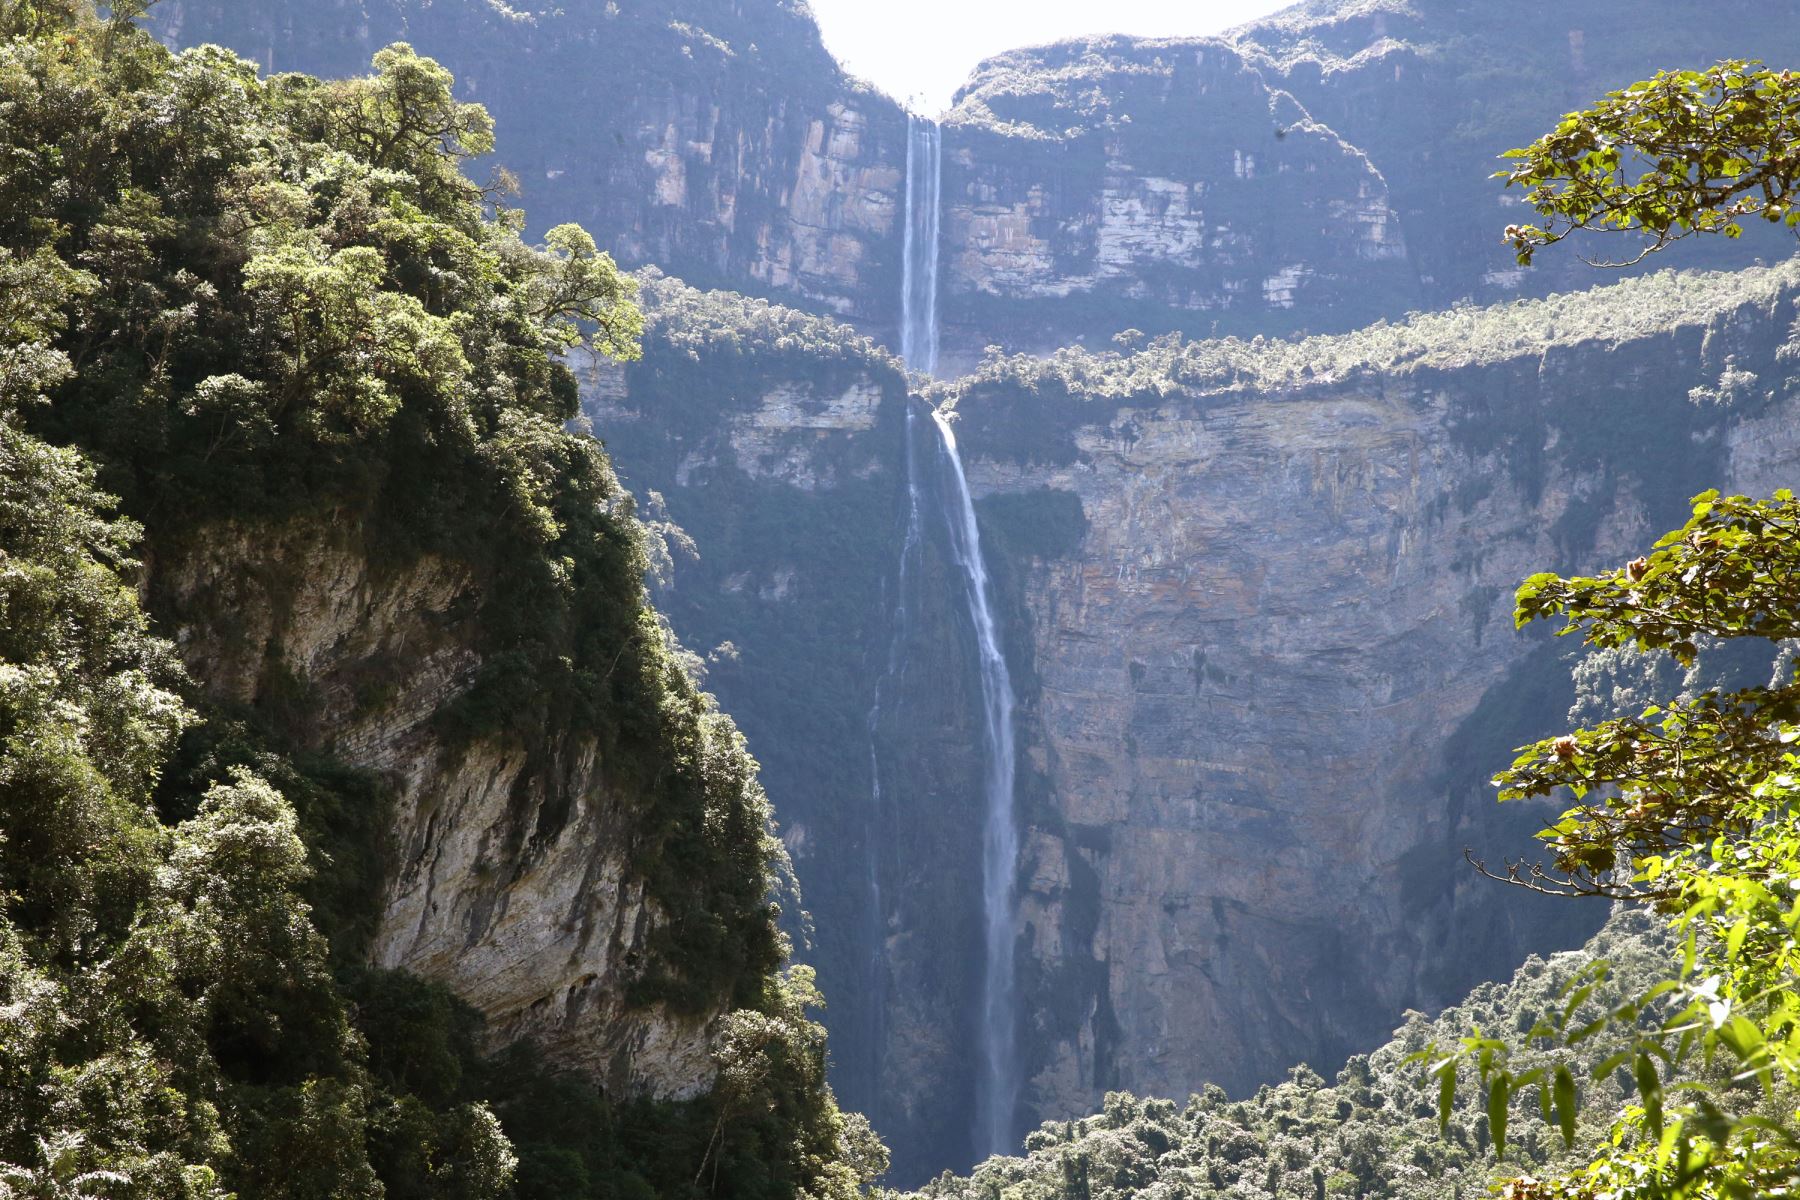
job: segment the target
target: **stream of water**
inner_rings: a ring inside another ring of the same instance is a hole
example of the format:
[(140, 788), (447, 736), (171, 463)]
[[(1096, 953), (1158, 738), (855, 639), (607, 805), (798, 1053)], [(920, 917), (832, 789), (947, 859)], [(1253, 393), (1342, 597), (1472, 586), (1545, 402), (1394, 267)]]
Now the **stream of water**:
[[(1016, 881), (1019, 835), (1014, 807), (1015, 757), (1013, 718), (1015, 699), (1001, 642), (972, 499), (952, 424), (941, 412), (932, 412), (943, 484), (931, 491), (944, 506), (950, 549), (963, 581), (967, 608), (975, 636), (981, 693), (984, 764), (982, 878), (984, 952), (978, 1030), (980, 1072), (976, 1080), (974, 1146), (978, 1157), (1015, 1150), (1014, 1127), (1021, 1086), (1014, 945), (1016, 938)], [(906, 182), (901, 347), (908, 368), (926, 375), (935, 373), (939, 352), (938, 305), (942, 148), (940, 127), (934, 121), (909, 116)], [(922, 490), (913, 468), (913, 416), (909, 410), (907, 430), (910, 518), (902, 565), (898, 615), (904, 620), (905, 580), (911, 555), (916, 553)], [(879, 686), (870, 727), (879, 719)], [(890, 676), (899, 667), (890, 660)]]

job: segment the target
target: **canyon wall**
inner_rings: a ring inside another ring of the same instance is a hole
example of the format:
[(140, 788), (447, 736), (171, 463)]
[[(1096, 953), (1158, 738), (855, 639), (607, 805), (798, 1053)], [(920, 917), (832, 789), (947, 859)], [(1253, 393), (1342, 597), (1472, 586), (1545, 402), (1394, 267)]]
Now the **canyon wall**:
[[(1789, 374), (1800, 267), (1730, 275), (1660, 275), (1584, 295), (1444, 314), (1307, 341), (1161, 342), (1140, 353), (997, 360), (934, 397), (952, 404), (1001, 604), (1019, 711), (1022, 1038), (1031, 1068), (1022, 1121), (1090, 1112), (1109, 1087), (1176, 1096), (1210, 1081), (1248, 1090), (1303, 1058), (1325, 1070), (1378, 1040), (1404, 1008), (1439, 1006), (1544, 946), (1578, 943), (1602, 913), (1516, 894), (1481, 879), (1462, 859), (1524, 853), (1544, 811), (1494, 806), (1486, 780), (1518, 744), (1557, 728), (1571, 700), (1568, 643), (1512, 631), (1510, 591), (1533, 570), (1600, 568), (1634, 555), (1708, 485), (1769, 489), (1800, 467)], [(898, 1181), (968, 1157), (980, 900), (979, 714), (971, 636), (931, 502), (908, 573), (907, 396), (895, 363), (847, 328), (765, 305), (652, 280), (644, 363), (589, 374), (586, 410), (634, 488), (694, 540), (691, 555), (674, 539), (664, 605), (689, 645), (718, 646), (707, 682), (744, 721), (780, 809), (817, 933), (812, 953), (828, 991), (840, 1089), (868, 1110), (895, 1148)]]
[(1119, 38), (1019, 52), (984, 62), (947, 118), (943, 268), (945, 340), (965, 368), (986, 344), (1039, 353), (1080, 342), (1104, 350), (1111, 335), (1127, 328), (1207, 334), (1355, 323), (1360, 314), (1403, 311), (1416, 302), (1416, 280), (1407, 256), (1405, 235), (1378, 167), (1221, 40), (1143, 45)]
[[(1507, 190), (1492, 175), (1507, 165), (1499, 156), (1544, 134), (1561, 115), (1661, 70), (1699, 68), (1725, 58), (1763, 59), (1778, 67), (1800, 61), (1800, 25), (1791, 4), (1744, 8), (1721, 20), (1716, 9), (1686, 0), (1587, 0), (1532, 9), (1450, 0), (1327, 1), (1297, 4), (1229, 35), (1246, 59), (1367, 155), (1382, 173), (1407, 240), (1422, 307), (1435, 308), (1471, 299), (1480, 302), (1594, 286), (1594, 273), (1580, 258), (1630, 259), (1638, 248), (1630, 240), (1600, 236), (1575, 239), (1575, 253), (1547, 256), (1529, 272), (1519, 269), (1498, 231), (1527, 217), (1518, 189)], [(1644, 264), (1644, 269), (1743, 265), (1759, 254), (1772, 261), (1794, 252), (1794, 238), (1773, 228), (1750, 228), (1743, 243), (1698, 238)], [(1139, 43), (1135, 57), (1157, 52), (1156, 43)]]
[(1460, 857), (1465, 846), (1491, 861), (1522, 850), (1543, 812), (1496, 808), (1484, 780), (1518, 744), (1553, 727), (1566, 703), (1566, 643), (1512, 631), (1510, 592), (1532, 571), (1600, 569), (1626, 560), (1685, 517), (1687, 497), (1708, 487), (1773, 488), (1800, 466), (1792, 369), (1797, 268), (1704, 278), (1662, 276), (1552, 302), (1453, 312), (1339, 338), (1169, 347), (1131, 358), (1015, 360), (960, 385), (954, 401), (972, 482), (992, 522), (1034, 531), (1041, 549), (1006, 561), (1018, 615), (1012, 648), (1036, 681), (1022, 721), (1029, 771), (1021, 960), (1035, 970), (1036, 1108), (1046, 1118), (1089, 1110), (1107, 1087), (1178, 1096), (1211, 1079), (1239, 1091), (1269, 1079), (1282, 1056), (1326, 1065), (1373, 1038), (1405, 1007), (1431, 1007), (1600, 915), (1553, 903), (1536, 907), (1473, 876)]
[(219, 42), (260, 63), (266, 71), (295, 70), (332, 77), (367, 73), (373, 53), (393, 41), (408, 41), (455, 72), (459, 98), (484, 104), (497, 121), (502, 165), (516, 175), (526, 211), (539, 231), (570, 220), (582, 224), (623, 264), (655, 264), (698, 283), (780, 296), (794, 303), (877, 327), (892, 323), (900, 284), (900, 204), (905, 162), (905, 116), (893, 101), (844, 75), (824, 48), (806, 5), (788, 0), (585, 0), (507, 5), (488, 0), (255, 0), (165, 0), (152, 11), (153, 28), (173, 45)]

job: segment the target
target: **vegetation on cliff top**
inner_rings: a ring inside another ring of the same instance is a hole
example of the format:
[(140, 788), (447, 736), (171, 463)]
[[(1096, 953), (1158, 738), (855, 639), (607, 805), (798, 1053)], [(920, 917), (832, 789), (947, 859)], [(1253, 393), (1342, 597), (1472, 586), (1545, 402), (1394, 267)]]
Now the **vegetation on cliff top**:
[(1265, 392), (1331, 383), (1365, 374), (1466, 368), (1588, 341), (1613, 346), (1692, 325), (1705, 326), (1748, 307), (1771, 311), (1800, 291), (1800, 258), (1772, 266), (1733, 272), (1662, 272), (1586, 291), (1486, 306), (1467, 305), (1437, 312), (1410, 314), (1403, 322), (1380, 322), (1352, 332), (1291, 339), (1257, 337), (1191, 341), (1169, 334), (1145, 341), (1131, 330), (1120, 336), (1121, 349), (1098, 353), (1072, 347), (1044, 356), (990, 354), (964, 386), (1003, 385), (1031, 393), (1052, 389), (1085, 399), (1153, 402), (1159, 398), (1240, 391)]
[[(584, 342), (616, 357), (634, 354), (639, 320), (626, 283), (583, 231), (567, 225), (528, 247), (519, 214), (463, 176), (461, 163), (493, 146), (486, 113), (452, 99), (448, 73), (401, 45), (381, 52), (368, 79), (270, 78), (216, 47), (172, 55), (131, 25), (132, 5), (104, 20), (80, 0), (0, 0), (0, 457), (0, 636), (0, 1012), (10, 1029), (0, 1053), (0, 1192), (28, 1195), (178, 1196), (849, 1195), (881, 1165), (880, 1145), (830, 1097), (806, 973), (778, 974), (786, 949), (769, 896), (780, 848), (742, 739), (684, 674), (643, 594), (643, 537), (597, 443), (564, 430), (577, 404), (562, 354)], [(638, 826), (638, 867), (666, 915), (639, 980), (639, 999), (724, 1015), (716, 1050), (721, 1086), (683, 1106), (625, 1102), (532, 1062), (528, 1049), (484, 1060), (473, 1014), (422, 980), (357, 966), (344, 925), (367, 922), (374, 854), (380, 782), (297, 753), (279, 705), (234, 724), (211, 709), (137, 607), (133, 523), (106, 516), (115, 491), (157, 555), (174, 556), (212, 528), (357, 523), (374, 555), (399, 565), (429, 553), (463, 562), (483, 585), (481, 675), (444, 722), (451, 734), (524, 746), (566, 735), (596, 738)]]

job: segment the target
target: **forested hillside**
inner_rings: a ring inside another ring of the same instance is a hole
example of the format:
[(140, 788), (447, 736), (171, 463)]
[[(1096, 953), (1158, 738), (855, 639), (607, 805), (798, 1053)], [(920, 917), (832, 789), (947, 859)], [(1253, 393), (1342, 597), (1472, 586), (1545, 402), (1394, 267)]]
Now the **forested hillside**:
[[(783, 864), (753, 763), (731, 724), (691, 683), (643, 590), (645, 539), (596, 442), (567, 432), (577, 388), (560, 355), (583, 342), (616, 357), (637, 353), (631, 288), (574, 226), (527, 246), (520, 217), (461, 171), (493, 142), (484, 110), (452, 100), (449, 74), (401, 45), (382, 52), (374, 76), (339, 82), (271, 76), (216, 48), (172, 55), (119, 15), (101, 20), (82, 3), (0, 4), (0, 271), (4, 271), (0, 505), (0, 1022), (0, 1186), (8, 1195), (307, 1196), (846, 1195), (877, 1168), (880, 1146), (831, 1099), (809, 973), (790, 970), (770, 896)], [(471, 989), (467, 963), (431, 950), (434, 909), (408, 905), (409, 872), (460, 839), (479, 844), (466, 886), (486, 889), (486, 912), (457, 911), (459, 943), (507, 926), (508, 902), (569, 888), (557, 942), (536, 949), (505, 932), (513, 988), (562, 977), (557, 1020), (532, 1015), (536, 999)], [(568, 1074), (532, 1049), (562, 1039), (587, 1046), (586, 1074)]]
[[(1411, 1011), (1393, 1039), (1366, 1055), (1353, 1056), (1329, 1081), (1305, 1065), (1294, 1067), (1286, 1081), (1237, 1098), (1214, 1086), (1180, 1101), (1110, 1093), (1101, 1112), (1078, 1120), (1046, 1123), (1026, 1137), (1023, 1157), (991, 1159), (963, 1180), (946, 1175), (910, 1195), (931, 1200), (976, 1200), (997, 1194), (1024, 1200), (1106, 1200), (1222, 1196), (1287, 1200), (1475, 1200), (1492, 1194), (1490, 1181), (1574, 1163), (1551, 1122), (1528, 1110), (1510, 1132), (1511, 1155), (1503, 1162), (1492, 1143), (1488, 1115), (1468, 1097), (1440, 1130), (1436, 1084), (1410, 1058), (1426, 1047), (1487, 1031), (1514, 1032), (1531, 1028), (1544, 1013), (1562, 1007), (1570, 981), (1599, 957), (1614, 964), (1610, 983), (1585, 1001), (1581, 1016), (1590, 1019), (1654, 982), (1667, 952), (1666, 937), (1653, 921), (1623, 912), (1582, 949), (1527, 961), (1509, 981), (1483, 985), (1432, 1019)], [(1622, 1043), (1616, 1038), (1591, 1042), (1569, 1061), (1582, 1072), (1603, 1063)], [(1631, 1093), (1627, 1079), (1607, 1075), (1593, 1100), (1602, 1107)], [(1596, 1121), (1583, 1134), (1602, 1137), (1604, 1127)]]

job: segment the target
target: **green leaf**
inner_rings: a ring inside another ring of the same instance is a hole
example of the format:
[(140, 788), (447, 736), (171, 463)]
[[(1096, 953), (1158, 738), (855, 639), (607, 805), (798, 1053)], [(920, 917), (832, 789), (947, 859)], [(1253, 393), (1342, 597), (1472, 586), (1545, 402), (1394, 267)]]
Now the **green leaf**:
[(1634, 1077), (1645, 1113), (1646, 1122), (1652, 1130), (1660, 1134), (1664, 1127), (1661, 1080), (1653, 1061), (1648, 1054), (1641, 1050), (1637, 1054), (1634, 1066)]
[(1559, 1065), (1556, 1070), (1552, 1089), (1559, 1127), (1566, 1147), (1572, 1148), (1576, 1130), (1577, 1102), (1577, 1090), (1573, 1076), (1566, 1065)]
[(1498, 1157), (1503, 1159), (1505, 1155), (1507, 1128), (1511, 1095), (1511, 1078), (1509, 1073), (1503, 1070), (1495, 1076), (1489, 1090), (1487, 1100), (1487, 1113), (1490, 1133)]
[(1452, 1111), (1457, 1083), (1457, 1075), (1458, 1067), (1455, 1059), (1447, 1059), (1439, 1072), (1438, 1114), (1440, 1134), (1446, 1133)]

